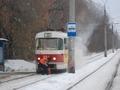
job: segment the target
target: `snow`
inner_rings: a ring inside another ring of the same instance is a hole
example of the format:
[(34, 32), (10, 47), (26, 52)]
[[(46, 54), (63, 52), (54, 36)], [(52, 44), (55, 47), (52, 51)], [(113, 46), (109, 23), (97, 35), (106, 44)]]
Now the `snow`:
[(113, 84), (111, 90), (120, 90), (120, 84), (119, 86), (120, 82), (120, 66), (119, 66), (117, 74), (113, 82)]
[(112, 57), (112, 61), (107, 64), (107, 65), (103, 67), (98, 71), (86, 79), (74, 88), (71, 90), (105, 90), (109, 82), (113, 76), (113, 75), (115, 72), (117, 63), (118, 63), (119, 58), (116, 56), (115, 58), (114, 56), (114, 60)]
[[(105, 90), (105, 89), (107, 86), (109, 82), (113, 76), (114, 73), (116, 69), (117, 64), (119, 60), (119, 55), (120, 55), (119, 53), (116, 55), (112, 53), (110, 53), (107, 58), (103, 57), (100, 59), (95, 61), (95, 62), (87, 64), (85, 67), (80, 68), (76, 70), (76, 73), (72, 74), (71, 73), (67, 73), (67, 72), (48, 79), (25, 87), (20, 89), (21, 90), (65, 90), (70, 86), (74, 84), (76, 82), (77, 82), (86, 76), (90, 73), (91, 73), (98, 68), (103, 64), (109, 60), (109, 59), (113, 59), (111, 61), (95, 73), (81, 82), (81, 83), (74, 88), (70, 89), (73, 90)], [(111, 57), (115, 56), (114, 57), (114, 58)]]
[(8, 72), (35, 72), (36, 68), (36, 65), (34, 63), (28, 62), (24, 60), (7, 60), (5, 63), (5, 71)]
[[(56, 90), (65, 90), (69, 87), (73, 85), (81, 80), (83, 82), (81, 82), (73, 88), (70, 90), (106, 90), (106, 88), (113, 77), (116, 71), (116, 69), (120, 59), (120, 52), (119, 50), (114, 53), (110, 52), (108, 53), (108, 57), (104, 57), (104, 53), (103, 52), (99, 53), (89, 54), (89, 56), (85, 56), (87, 57), (81, 55), (81, 57), (79, 56), (76, 57), (80, 59), (76, 59), (76, 72), (74, 73), (68, 73), (68, 72), (56, 75), (55, 76), (50, 78), (25, 87), (23, 88), (18, 89), (21, 90)], [(35, 71), (35, 64), (30, 62), (28, 62), (24, 60), (7, 60), (5, 64), (6, 68), (6, 71), (18, 72), (22, 71)], [(120, 79), (120, 68), (119, 66), (118, 72), (113, 82), (112, 87), (110, 90), (120, 90), (120, 85), (119, 87)], [(108, 63), (103, 67), (102, 67), (97, 71), (90, 76), (83, 80), (82, 79), (94, 71), (101, 66), (101, 65), (106, 63), (110, 59), (112, 60)], [(10, 85), (15, 85), (19, 87), (19, 85), (15, 83), (13, 83)], [(92, 57), (97, 56), (95, 55), (99, 55), (100, 56), (93, 59), (92, 58)], [(36, 81), (39, 76), (40, 75), (38, 75), (36, 78)], [(25, 83), (23, 84), (28, 83), (29, 79), (27, 82), (23, 82)], [(34, 78), (30, 78), (33, 80), (34, 80)], [(44, 75), (42, 76), (43, 78), (44, 76)], [(52, 75), (47, 75), (50, 76)], [(6, 90), (8, 89), (3, 89)], [(40, 76), (41, 78), (41, 74)], [(92, 62), (93, 61), (95, 62)], [(9, 88), (9, 85), (8, 86)]]

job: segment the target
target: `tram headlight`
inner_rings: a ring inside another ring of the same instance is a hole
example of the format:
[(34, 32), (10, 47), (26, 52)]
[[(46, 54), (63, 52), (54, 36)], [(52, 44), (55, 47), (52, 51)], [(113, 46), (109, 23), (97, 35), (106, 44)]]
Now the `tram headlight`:
[(56, 57), (53, 57), (54, 62), (56, 59)]
[(42, 58), (38, 57), (37, 59), (40, 60)]

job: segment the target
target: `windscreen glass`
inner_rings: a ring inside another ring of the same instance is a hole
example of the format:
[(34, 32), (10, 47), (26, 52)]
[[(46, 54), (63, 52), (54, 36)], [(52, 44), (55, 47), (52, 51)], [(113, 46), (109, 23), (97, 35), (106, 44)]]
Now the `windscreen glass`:
[(36, 44), (36, 48), (40, 50), (62, 50), (63, 48), (63, 39), (57, 38), (39, 38), (38, 40), (37, 38)]

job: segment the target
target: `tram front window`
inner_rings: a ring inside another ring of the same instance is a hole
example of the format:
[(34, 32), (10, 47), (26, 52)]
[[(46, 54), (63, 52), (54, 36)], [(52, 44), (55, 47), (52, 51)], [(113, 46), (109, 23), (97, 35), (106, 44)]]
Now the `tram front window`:
[(36, 45), (37, 49), (42, 50), (63, 50), (63, 39), (57, 38), (39, 38), (37, 41)]

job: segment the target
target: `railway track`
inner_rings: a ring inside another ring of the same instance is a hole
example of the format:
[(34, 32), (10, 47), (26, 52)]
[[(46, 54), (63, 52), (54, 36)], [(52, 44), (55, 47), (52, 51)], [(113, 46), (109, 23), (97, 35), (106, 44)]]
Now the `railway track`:
[[(72, 85), (67, 88), (66, 90), (72, 90), (72, 88), (76, 86), (80, 83), (86, 79), (90, 76), (97, 72), (97, 71), (103, 67), (112, 60), (117, 53), (107, 61), (100, 66), (90, 73), (88, 74), (84, 77)], [(92, 61), (90, 62), (91, 64), (92, 62)], [(94, 62), (95, 61), (93, 61), (93, 62)], [(89, 63), (88, 62), (88, 64), (89, 64)]]
[[(35, 75), (35, 73), (23, 73), (25, 74), (18, 72), (20, 73), (5, 73), (3, 74), (4, 76), (2, 76), (0, 80), (0, 84), (1, 84), (12, 81), (17, 80), (28, 77)], [(5, 75), (5, 74), (6, 74), (7, 75)], [(22, 74), (22, 75), (21, 76), (21, 74)], [(13, 77), (12, 78), (12, 76), (13, 76)]]
[(18, 90), (28, 86), (36, 83), (39, 82), (43, 81), (50, 78), (54, 76), (54, 75), (50, 76), (47, 76), (41, 79), (39, 79), (30, 83), (28, 83), (19, 87), (12, 89), (14, 90)]
[[(82, 65), (80, 69), (85, 67), (87, 65), (94, 62), (99, 60), (104, 57), (103, 53), (100, 53), (100, 54), (90, 57), (84, 60), (88, 61), (87, 60), (89, 61), (87, 62), (86, 63)], [(108, 52), (109, 55), (111, 52)]]
[(57, 76), (55, 75), (42, 75), (38, 74), (40, 75), (36, 74), (30, 74), (28, 75), (27, 75), (23, 77), (13, 79), (5, 81), (0, 83), (0, 90), (18, 90), (25, 87), (36, 83), (39, 82), (43, 81), (52, 77)]
[[(70, 90), (74, 87), (80, 83), (84, 80), (86, 79), (93, 74), (103, 67), (112, 60), (115, 55), (111, 57), (110, 60), (107, 60), (97, 68), (93, 71), (88, 74), (85, 74), (87, 75), (82, 78), (77, 82), (72, 85), (66, 89), (64, 90)], [(14, 90), (24, 90), (25, 88), (26, 87), (30, 85), (35, 84), (38, 82), (39, 82), (43, 83), (40, 81), (43, 81), (49, 78), (44, 78), (46, 79), (38, 80), (33, 82), (22, 86), (17, 88), (14, 88)], [(99, 60), (99, 62), (101, 58), (100, 57), (102, 56), (98, 55), (95, 57), (100, 59)], [(98, 60), (94, 60), (88, 63), (89, 64), (93, 62), (98, 61)], [(99, 57), (97, 57), (97, 56), (98, 56)], [(51, 77), (50, 76), (50, 78), (51, 78)], [(48, 90), (48, 89), (47, 88), (47, 90)]]
[[(18, 90), (30, 85), (34, 84), (41, 81), (45, 80), (49, 78), (50, 78), (52, 77), (47, 77), (42, 79), (41, 79), (28, 84), (21, 86), (17, 88), (14, 88), (14, 90)], [(99, 60), (102, 55), (103, 57), (103, 54), (98, 54), (100, 55), (97, 55), (91, 58), (91, 59), (96, 58), (96, 59), (99, 58)], [(91, 61), (86, 64), (86, 65), (96, 61), (97, 60), (91, 60)]]
[[(31, 75), (19, 78), (18, 79), (8, 80), (0, 83), (0, 90), (22, 90), (20, 89), (24, 90), (25, 89), (22, 89), (26, 87), (37, 83), (48, 79), (52, 77), (56, 76), (58, 75), (40, 75), (33, 73), (35, 74), (32, 73)], [(117, 53), (112, 57), (111, 56), (110, 60), (105, 61), (105, 62), (93, 71), (91, 73), (87, 74), (86, 75), (86, 76), (82, 78), (78, 81), (66, 89), (66, 90), (70, 90), (77, 85), (83, 81), (96, 72), (101, 68), (103, 67), (112, 60), (112, 59)], [(98, 59), (96, 60), (92, 60), (92, 58), (91, 59), (89, 62), (87, 62), (85, 66), (90, 64), (91, 63), (95, 62), (96, 61), (100, 60), (100, 59), (102, 55), (102, 54), (98, 55), (97, 55), (93, 57), (94, 59)], [(19, 82), (19, 84), (18, 85), (14, 83)], [(6, 86), (9, 85), (9, 87), (8, 88), (4, 87)]]
[(77, 69), (80, 69), (86, 67), (86, 65), (90, 65), (89, 64), (99, 60), (102, 58), (103, 58), (103, 54), (99, 54), (88, 58), (82, 58), (86, 61), (88, 62), (85, 62), (82, 66), (81, 64), (80, 68)]
[[(91, 57), (87, 58), (87, 60), (96, 59), (102, 58), (100, 57), (102, 56), (103, 58), (104, 54), (102, 53), (100, 53), (96, 55)], [(108, 54), (113, 53), (109, 51), (109, 52), (106, 53)]]

